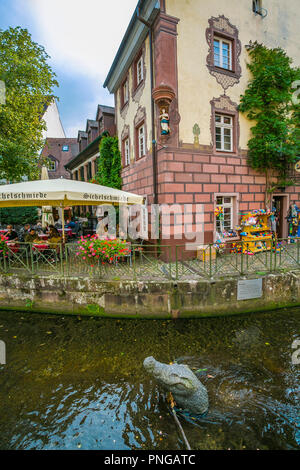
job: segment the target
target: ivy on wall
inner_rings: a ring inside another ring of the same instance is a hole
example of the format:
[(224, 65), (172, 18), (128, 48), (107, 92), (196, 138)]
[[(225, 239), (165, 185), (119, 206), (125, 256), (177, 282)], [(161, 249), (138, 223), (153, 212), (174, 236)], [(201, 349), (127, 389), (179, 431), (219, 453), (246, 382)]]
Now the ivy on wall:
[(98, 170), (92, 181), (101, 185), (106, 186), (117, 189), (121, 189), (122, 185), (121, 174), (121, 155), (119, 150), (118, 141), (117, 137), (104, 136), (101, 140), (100, 145), (99, 152), (100, 150), (100, 156), (98, 160)]
[[(241, 97), (239, 111), (246, 114), (248, 119), (256, 123), (251, 129), (252, 136), (248, 143), (248, 163), (254, 169), (265, 174), (267, 183), (265, 204), (269, 209), (270, 203), (270, 195), (277, 187), (289, 184), (285, 180), (288, 169), (296, 161), (300, 151), (299, 128), (299, 105), (293, 103), (292, 97), (294, 93), (293, 84), (300, 79), (300, 69), (292, 66), (292, 61), (283, 49), (279, 48), (270, 49), (263, 45), (256, 42), (250, 43), (247, 47), (251, 61), (247, 66), (251, 73), (252, 77), (245, 92)], [(274, 185), (274, 174), (277, 178), (277, 185)]]

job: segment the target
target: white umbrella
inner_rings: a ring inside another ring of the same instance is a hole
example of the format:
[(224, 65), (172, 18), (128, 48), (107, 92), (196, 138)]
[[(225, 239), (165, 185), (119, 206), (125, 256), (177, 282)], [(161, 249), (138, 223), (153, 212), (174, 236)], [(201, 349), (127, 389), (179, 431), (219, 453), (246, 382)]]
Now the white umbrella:
[[(144, 201), (144, 197), (142, 196), (107, 187), (75, 180), (70, 180), (62, 178), (58, 179), (29, 181), (14, 184), (0, 185), (0, 207), (45, 206), (44, 205), (64, 208), (70, 206), (95, 206), (103, 204), (133, 204), (142, 205)], [(64, 221), (62, 219), (63, 234), (64, 239)], [(64, 220), (64, 210), (62, 211), (63, 215)]]
[[(50, 225), (54, 225), (54, 221), (53, 212), (52, 206), (43, 206), (42, 209), (42, 227), (45, 228)], [(41, 171), (41, 180), (49, 180), (48, 170), (46, 166), (44, 165), (43, 164)]]

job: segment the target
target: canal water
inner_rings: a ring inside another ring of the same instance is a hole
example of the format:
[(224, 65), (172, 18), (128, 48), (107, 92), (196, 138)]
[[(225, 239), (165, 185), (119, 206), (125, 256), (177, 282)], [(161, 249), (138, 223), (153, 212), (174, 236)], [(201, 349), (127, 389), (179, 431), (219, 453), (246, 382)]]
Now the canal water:
[(117, 320), (0, 312), (0, 340), (6, 344), (6, 364), (0, 365), (0, 449), (84, 449), (121, 450), (140, 449), (163, 450), (184, 450), (184, 445), (166, 400), (166, 396), (143, 370), (142, 364), (145, 357), (153, 356), (162, 362), (176, 362), (188, 364), (208, 389), (210, 404), (209, 412), (201, 418), (179, 414), (179, 418), (192, 449), (300, 449), (300, 408), (299, 404), (300, 374), (299, 354), (291, 347), (300, 336), (300, 310), (293, 309), (259, 314), (194, 320), (159, 321), (149, 320)]

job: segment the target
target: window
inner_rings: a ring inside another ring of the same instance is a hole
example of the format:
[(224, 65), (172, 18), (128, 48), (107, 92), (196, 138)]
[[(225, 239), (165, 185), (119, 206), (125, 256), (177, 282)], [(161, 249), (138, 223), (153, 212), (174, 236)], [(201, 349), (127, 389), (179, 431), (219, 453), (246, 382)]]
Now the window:
[(126, 79), (123, 84), (122, 87), (122, 106), (124, 106), (129, 100), (129, 86), (128, 79)]
[(260, 0), (252, 0), (252, 8), (254, 13), (259, 14), (261, 15), (262, 13), (262, 1)]
[(55, 160), (51, 160), (53, 159), (49, 160), (48, 165), (49, 172), (50, 171), (56, 171), (56, 164)]
[(75, 172), (75, 180), (79, 181), (78, 180), (79, 178), (78, 171), (77, 169)]
[(97, 174), (98, 170), (98, 160), (97, 158), (94, 162), (94, 174)]
[(89, 181), (92, 177), (92, 164), (90, 161), (87, 166), (87, 177)]
[(138, 158), (142, 158), (145, 154), (146, 153), (145, 148), (145, 127), (143, 123), (137, 130), (138, 149), (137, 156), (138, 154)]
[(82, 167), (84, 166), (80, 167), (80, 180), (83, 181), (84, 181), (84, 167)]
[(130, 153), (129, 138), (126, 138), (124, 141), (124, 162), (125, 166), (131, 165), (130, 164)]
[(222, 68), (228, 70), (232, 70), (232, 43), (230, 40), (226, 40), (221, 38), (215, 37), (214, 40), (214, 66)]
[(65, 151), (63, 152), (68, 151), (69, 151), (69, 146), (68, 145), (64, 145), (63, 147), (62, 145), (62, 151)]
[(143, 64), (143, 57), (141, 56), (137, 62), (136, 69), (136, 84), (137, 86), (142, 82), (144, 77)]
[(234, 197), (218, 196), (216, 199), (216, 207), (219, 215), (216, 216), (216, 231), (221, 234), (223, 234), (223, 232), (227, 232), (233, 229), (233, 217)]
[(218, 151), (233, 152), (233, 117), (217, 114), (215, 116), (215, 134), (216, 150)]

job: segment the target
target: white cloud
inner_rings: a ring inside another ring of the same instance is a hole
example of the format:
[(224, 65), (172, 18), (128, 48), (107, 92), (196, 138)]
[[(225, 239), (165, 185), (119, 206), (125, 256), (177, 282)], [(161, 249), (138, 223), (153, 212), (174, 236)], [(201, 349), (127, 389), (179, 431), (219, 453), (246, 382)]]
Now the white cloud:
[(27, 9), (34, 22), (38, 35), (55, 65), (67, 73), (73, 73), (85, 75), (103, 82), (108, 72), (135, 8), (137, 0), (41, 0), (19, 0), (19, 5)]

